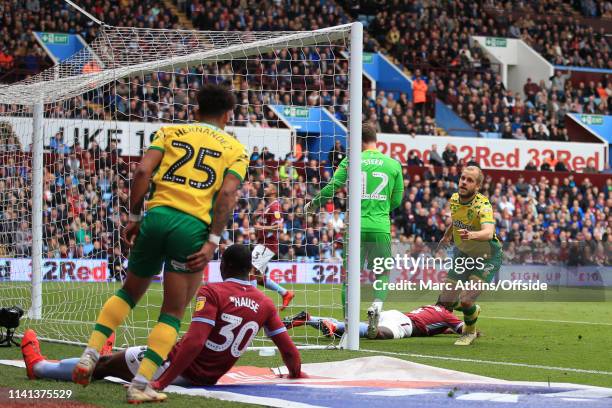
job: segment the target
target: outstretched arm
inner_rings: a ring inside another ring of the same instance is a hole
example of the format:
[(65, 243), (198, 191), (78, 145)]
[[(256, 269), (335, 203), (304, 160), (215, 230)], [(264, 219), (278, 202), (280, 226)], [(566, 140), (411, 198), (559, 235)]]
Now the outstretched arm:
[(319, 208), (324, 200), (326, 201), (334, 196), (335, 191), (344, 186), (345, 186), (348, 174), (347, 172), (348, 162), (347, 158), (343, 159), (338, 168), (334, 174), (331, 180), (313, 199), (310, 204), (310, 207), (313, 209)]
[(265, 324), (266, 335), (273, 341), (279, 350), (285, 364), (289, 371), (289, 378), (299, 378), (303, 377), (301, 370), (301, 358), (298, 350), (291, 339), (275, 308), (272, 305), (270, 314)]

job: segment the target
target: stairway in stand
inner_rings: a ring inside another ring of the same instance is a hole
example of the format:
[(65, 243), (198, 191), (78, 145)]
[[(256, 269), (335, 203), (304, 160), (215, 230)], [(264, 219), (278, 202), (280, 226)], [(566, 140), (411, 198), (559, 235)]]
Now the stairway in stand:
[(191, 21), (182, 10), (179, 9), (173, 0), (163, 0), (165, 7), (170, 10), (173, 14), (178, 16), (179, 20), (179, 25), (181, 29), (195, 29)]

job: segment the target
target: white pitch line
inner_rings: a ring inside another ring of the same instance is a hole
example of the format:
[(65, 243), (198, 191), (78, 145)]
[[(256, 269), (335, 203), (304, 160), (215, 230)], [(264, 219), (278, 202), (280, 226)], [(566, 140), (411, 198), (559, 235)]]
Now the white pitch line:
[(528, 321), (540, 322), (559, 323), (578, 324), (589, 325), (593, 325), (612, 326), (612, 323), (602, 322), (593, 322), (577, 321), (559, 320), (539, 319), (527, 318), (505, 317), (485, 316), (481, 319), (496, 319), (505, 320)]
[(535, 365), (523, 363), (519, 363), (498, 361), (473, 359), (456, 357), (435, 356), (410, 353), (404, 353), (374, 350), (361, 349), (358, 351), (391, 355), (411, 357), (442, 360), (466, 362), (482, 364), (509, 366), (531, 368), (558, 371), (565, 371), (583, 373), (605, 375), (612, 375), (612, 372), (608, 371), (591, 370), (574, 368), (569, 368), (540, 365)]

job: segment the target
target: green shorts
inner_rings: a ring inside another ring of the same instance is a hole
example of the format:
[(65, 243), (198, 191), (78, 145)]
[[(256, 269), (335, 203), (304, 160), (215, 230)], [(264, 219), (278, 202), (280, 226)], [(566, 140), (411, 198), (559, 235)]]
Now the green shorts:
[[(374, 266), (382, 265), (376, 262), (385, 262), (383, 261), (374, 261), (378, 258), (382, 259), (391, 258), (391, 237), (390, 233), (378, 232), (361, 232), (361, 240), (360, 265), (368, 270), (372, 270)], [(348, 251), (346, 250), (343, 257), (345, 269), (346, 271)], [(348, 248), (348, 238), (345, 234), (345, 242)]]
[(187, 273), (191, 273), (186, 264), (188, 256), (198, 251), (208, 237), (209, 231), (208, 225), (202, 221), (184, 212), (165, 206), (159, 206), (149, 210), (141, 223), (139, 233), (129, 257), (128, 270), (140, 277), (151, 277), (160, 273), (163, 265), (165, 271)]
[(448, 279), (454, 281), (468, 281), (473, 277), (484, 282), (489, 283), (494, 279), (500, 269), (502, 262), (502, 254), (501, 245), (497, 243), (491, 243), (491, 256), (486, 258), (482, 257), (474, 257), (466, 254), (456, 249), (453, 258), (453, 267), (448, 273)]

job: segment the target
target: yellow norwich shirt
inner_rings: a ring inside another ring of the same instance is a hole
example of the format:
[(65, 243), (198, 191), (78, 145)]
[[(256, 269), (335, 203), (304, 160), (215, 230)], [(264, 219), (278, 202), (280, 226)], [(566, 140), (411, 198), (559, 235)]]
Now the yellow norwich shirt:
[(465, 254), (474, 257), (490, 257), (494, 252), (500, 248), (500, 243), (495, 233), (491, 240), (487, 241), (478, 241), (474, 240), (464, 241), (462, 240), (458, 231), (461, 229), (466, 229), (470, 231), (480, 231), (483, 224), (495, 224), (492, 207), (487, 197), (478, 192), (469, 203), (462, 203), (458, 193), (454, 193), (449, 200), (453, 227), (453, 236), (456, 247)]
[(166, 126), (157, 131), (149, 149), (156, 149), (163, 152), (163, 158), (153, 178), (153, 190), (147, 207), (167, 206), (195, 216), (210, 225), (212, 219), (212, 210), (215, 198), (222, 185), (226, 173), (231, 173), (243, 181), (250, 161), (244, 146), (232, 136), (217, 127), (207, 124), (188, 125)]

